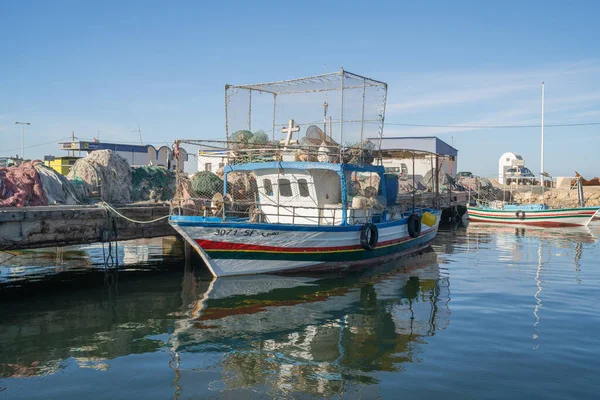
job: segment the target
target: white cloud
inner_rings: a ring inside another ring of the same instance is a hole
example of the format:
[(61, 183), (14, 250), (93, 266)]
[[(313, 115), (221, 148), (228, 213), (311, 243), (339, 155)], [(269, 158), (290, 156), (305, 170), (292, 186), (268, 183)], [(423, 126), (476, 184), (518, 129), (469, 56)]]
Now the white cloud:
[(577, 118), (600, 117), (600, 110), (591, 110), (593, 111), (589, 111), (577, 113), (572, 115), (573, 118)]
[[(541, 94), (541, 82), (545, 80), (551, 85), (552, 95), (570, 90), (581, 90), (582, 83), (589, 77), (595, 77), (600, 70), (600, 63), (596, 61), (586, 61), (574, 63), (564, 63), (517, 71), (466, 72), (462, 71), (427, 73), (415, 79), (391, 86), (399, 88), (400, 95), (395, 95), (396, 91), (391, 90), (386, 111), (391, 115), (422, 112), (454, 106), (479, 105), (484, 104), (489, 105), (498, 100), (514, 99), (516, 101), (525, 97), (539, 99)], [(577, 93), (568, 95), (564, 94), (567, 98), (551, 99), (546, 103), (550, 105), (590, 101), (597, 101), (600, 95), (593, 93), (582, 94)]]
[(520, 84), (516, 85), (503, 85), (495, 87), (487, 87), (470, 90), (463, 90), (440, 92), (412, 100), (386, 105), (386, 111), (392, 112), (436, 107), (441, 106), (475, 102), (482, 100), (487, 100), (511, 93), (514, 93), (533, 88), (534, 84)]

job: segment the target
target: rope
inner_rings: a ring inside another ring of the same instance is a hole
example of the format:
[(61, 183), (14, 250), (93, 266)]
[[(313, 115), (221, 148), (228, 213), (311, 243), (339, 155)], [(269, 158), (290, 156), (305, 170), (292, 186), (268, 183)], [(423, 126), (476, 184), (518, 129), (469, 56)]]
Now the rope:
[(132, 219), (122, 214), (107, 203), (105, 202), (99, 202), (98, 206), (107, 210), (115, 214), (124, 219), (134, 223), (141, 224), (149, 224), (154, 223), (161, 220), (166, 219), (170, 217), (170, 215), (166, 215), (149, 221), (140, 221)]

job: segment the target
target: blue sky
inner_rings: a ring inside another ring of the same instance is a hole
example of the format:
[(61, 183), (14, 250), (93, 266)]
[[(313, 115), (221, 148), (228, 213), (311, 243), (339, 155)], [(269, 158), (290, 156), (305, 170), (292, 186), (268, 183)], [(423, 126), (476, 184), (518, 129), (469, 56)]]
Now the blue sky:
[[(395, 123), (446, 125), (504, 125), (539, 124), (540, 120), (540, 82), (546, 82), (546, 124), (600, 122), (600, 29), (597, 22), (600, 6), (594, 1), (458, 2), (343, 2), (190, 2), (94, 1), (52, 1), (0, 1), (0, 156), (19, 153), (20, 131), (13, 121), (31, 121), (26, 133), (26, 157), (60, 154), (56, 144), (40, 145), (68, 137), (73, 129), (80, 138), (95, 138), (99, 129), (101, 141), (138, 142), (137, 124), (146, 143), (165, 144), (177, 138), (219, 138), (224, 136), (223, 88), (226, 83), (239, 84), (292, 78), (322, 73), (326, 63), (328, 72), (343, 68), (389, 83), (385, 135), (436, 135), (459, 148), (459, 168), (488, 176), (497, 172), (497, 160), (504, 151), (520, 152), (534, 173), (540, 170), (540, 129), (413, 128), (391, 125)], [(600, 175), (598, 157), (600, 126), (546, 128), (546, 170), (553, 175)]]

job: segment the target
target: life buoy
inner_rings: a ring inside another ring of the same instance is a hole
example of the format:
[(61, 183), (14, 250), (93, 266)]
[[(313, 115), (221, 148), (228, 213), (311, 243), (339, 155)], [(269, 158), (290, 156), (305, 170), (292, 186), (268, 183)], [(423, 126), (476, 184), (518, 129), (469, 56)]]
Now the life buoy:
[(367, 223), (362, 227), (361, 232), (360, 241), (361, 247), (365, 250), (371, 251), (375, 249), (378, 241), (378, 229), (373, 223)]
[(520, 210), (518, 210), (515, 214), (516, 218), (523, 219), (525, 219), (525, 215), (526, 216), (524, 211)]
[(420, 234), (421, 230), (421, 221), (419, 217), (415, 214), (414, 213), (409, 216), (407, 223), (409, 236), (413, 238), (417, 238)]

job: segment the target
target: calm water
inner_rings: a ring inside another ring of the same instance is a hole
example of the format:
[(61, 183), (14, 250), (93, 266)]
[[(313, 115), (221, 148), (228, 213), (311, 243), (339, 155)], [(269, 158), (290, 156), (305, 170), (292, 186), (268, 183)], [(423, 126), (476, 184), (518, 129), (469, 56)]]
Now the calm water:
[(51, 251), (0, 258), (0, 399), (86, 399), (305, 398), (309, 397), (466, 399), (497, 398), (598, 399), (597, 378), (600, 367), (600, 313), (597, 308), (600, 298), (600, 251), (597, 241), (600, 229), (543, 230), (472, 226), (440, 232), (430, 253), (361, 273), (282, 277), (257, 276), (210, 281), (205, 272), (183, 264), (179, 247), (157, 241), (120, 247), (120, 259), (128, 266), (117, 275), (107, 275), (99, 269), (102, 251), (98, 246), (57, 254)]

